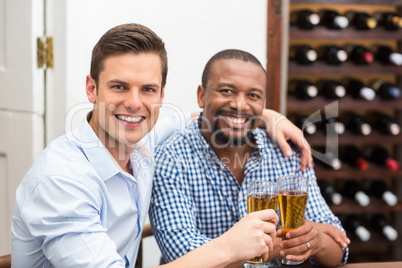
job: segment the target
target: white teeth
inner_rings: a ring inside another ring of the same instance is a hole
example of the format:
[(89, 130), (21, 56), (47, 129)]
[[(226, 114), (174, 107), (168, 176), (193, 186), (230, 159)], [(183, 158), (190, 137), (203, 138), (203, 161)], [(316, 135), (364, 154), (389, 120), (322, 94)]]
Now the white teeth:
[(118, 115), (117, 118), (123, 121), (130, 123), (138, 123), (142, 121), (144, 119), (140, 116), (134, 116), (136, 117), (126, 116)]
[(241, 124), (245, 123), (246, 119), (234, 118), (227, 118), (229, 122), (236, 124)]

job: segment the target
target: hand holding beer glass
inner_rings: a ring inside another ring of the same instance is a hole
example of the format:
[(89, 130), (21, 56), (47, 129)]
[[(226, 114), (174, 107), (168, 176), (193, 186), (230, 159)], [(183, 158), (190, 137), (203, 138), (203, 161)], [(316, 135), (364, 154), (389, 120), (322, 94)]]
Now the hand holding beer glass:
[[(247, 212), (249, 213), (266, 209), (272, 209), (276, 211), (278, 203), (277, 183), (273, 182), (266, 181), (260, 180), (255, 180), (250, 182), (250, 186), (248, 190), (247, 201)], [(260, 255), (251, 259), (246, 260), (242, 263), (242, 267), (245, 268), (259, 267), (260, 268), (268, 268), (267, 260), (262, 258)]]
[[(299, 227), (303, 224), (304, 218), (308, 197), (308, 179), (305, 177), (297, 175), (286, 175), (278, 178), (278, 188), (279, 200), (280, 212), (282, 228), (282, 239), (286, 241), (286, 234), (290, 231)], [(282, 264), (291, 265), (295, 265), (303, 263), (303, 261), (299, 262), (290, 261), (285, 258), (287, 257), (282, 257), (279, 255)]]

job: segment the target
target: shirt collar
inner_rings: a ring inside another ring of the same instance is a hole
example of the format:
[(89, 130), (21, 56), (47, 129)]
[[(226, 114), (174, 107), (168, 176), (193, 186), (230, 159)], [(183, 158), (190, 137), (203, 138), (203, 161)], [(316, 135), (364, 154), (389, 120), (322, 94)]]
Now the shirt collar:
[(117, 165), (113, 158), (107, 149), (99, 139), (89, 124), (86, 117), (80, 126), (75, 133), (75, 137), (80, 145), (85, 155), (91, 164), (95, 169), (101, 178), (105, 181), (115, 175), (121, 171)]

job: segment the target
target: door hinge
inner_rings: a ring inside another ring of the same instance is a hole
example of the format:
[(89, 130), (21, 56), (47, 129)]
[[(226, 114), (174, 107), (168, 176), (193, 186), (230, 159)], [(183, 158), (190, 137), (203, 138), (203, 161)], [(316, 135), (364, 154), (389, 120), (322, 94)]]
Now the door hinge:
[(37, 67), (40, 68), (46, 69), (53, 68), (53, 39), (52, 37), (48, 37), (44, 36), (46, 37), (38, 37), (37, 40)]

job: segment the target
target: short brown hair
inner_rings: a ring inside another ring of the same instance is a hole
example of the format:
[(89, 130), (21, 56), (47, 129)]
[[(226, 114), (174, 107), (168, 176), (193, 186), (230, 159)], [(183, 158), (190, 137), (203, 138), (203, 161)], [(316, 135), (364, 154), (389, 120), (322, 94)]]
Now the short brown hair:
[(90, 70), (90, 75), (95, 81), (96, 85), (98, 85), (99, 74), (103, 69), (104, 60), (108, 57), (114, 55), (130, 53), (136, 53), (134, 54), (151, 52), (159, 55), (161, 61), (162, 71), (162, 87), (166, 84), (166, 80), (168, 68), (167, 59), (167, 54), (164, 43), (161, 38), (156, 35), (152, 30), (142, 25), (134, 23), (127, 24), (122, 24), (108, 30), (99, 40), (93, 49)]

